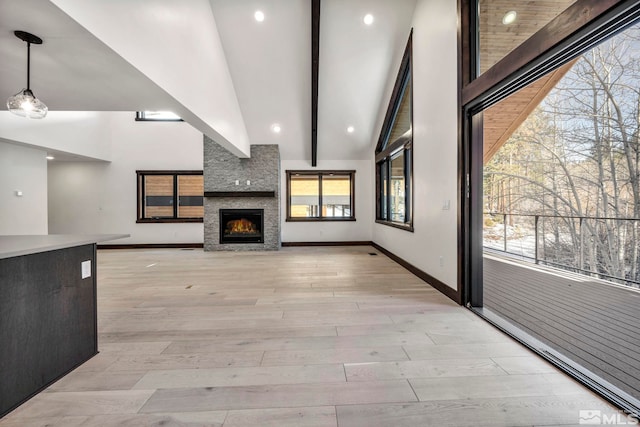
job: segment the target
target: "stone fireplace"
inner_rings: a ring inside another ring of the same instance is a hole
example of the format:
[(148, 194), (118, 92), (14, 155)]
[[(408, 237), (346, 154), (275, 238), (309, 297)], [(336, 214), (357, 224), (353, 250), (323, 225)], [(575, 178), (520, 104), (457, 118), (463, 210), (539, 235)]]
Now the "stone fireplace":
[(258, 250), (278, 250), (281, 244), (280, 217), (280, 159), (278, 145), (251, 145), (251, 158), (238, 158), (206, 136), (204, 140), (204, 247), (205, 251), (224, 250), (235, 251)]

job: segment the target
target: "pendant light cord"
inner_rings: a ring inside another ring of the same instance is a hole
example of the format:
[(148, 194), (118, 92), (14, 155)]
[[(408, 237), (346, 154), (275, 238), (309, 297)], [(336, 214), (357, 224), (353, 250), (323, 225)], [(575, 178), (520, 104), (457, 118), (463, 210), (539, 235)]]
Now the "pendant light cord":
[(27, 90), (30, 90), (30, 47), (31, 43), (29, 42), (27, 42), (27, 86)]

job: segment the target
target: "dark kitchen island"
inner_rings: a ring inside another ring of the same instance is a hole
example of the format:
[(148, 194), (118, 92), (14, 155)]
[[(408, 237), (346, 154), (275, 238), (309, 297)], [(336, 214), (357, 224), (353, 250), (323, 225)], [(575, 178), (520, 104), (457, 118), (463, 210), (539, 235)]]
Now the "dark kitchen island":
[(0, 236), (0, 418), (4, 415), (93, 356), (97, 353), (96, 256), (97, 243), (127, 237), (129, 235), (27, 235), (23, 236)]

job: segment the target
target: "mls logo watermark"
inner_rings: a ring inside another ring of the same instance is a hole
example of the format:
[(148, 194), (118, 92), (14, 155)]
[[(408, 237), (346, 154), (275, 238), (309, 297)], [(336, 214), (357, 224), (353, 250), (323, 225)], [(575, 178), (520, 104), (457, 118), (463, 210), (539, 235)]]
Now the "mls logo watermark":
[(600, 410), (579, 410), (579, 425), (640, 425), (639, 421), (631, 415), (627, 415), (623, 411), (611, 412), (604, 412)]

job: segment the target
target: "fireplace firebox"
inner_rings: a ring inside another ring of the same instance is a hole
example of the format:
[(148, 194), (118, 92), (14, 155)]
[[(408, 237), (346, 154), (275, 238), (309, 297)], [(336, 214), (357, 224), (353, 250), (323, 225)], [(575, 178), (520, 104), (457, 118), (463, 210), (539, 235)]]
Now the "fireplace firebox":
[(263, 231), (264, 225), (264, 209), (219, 209), (220, 223), (220, 244), (236, 243), (238, 244), (249, 243), (264, 243), (264, 235)]

